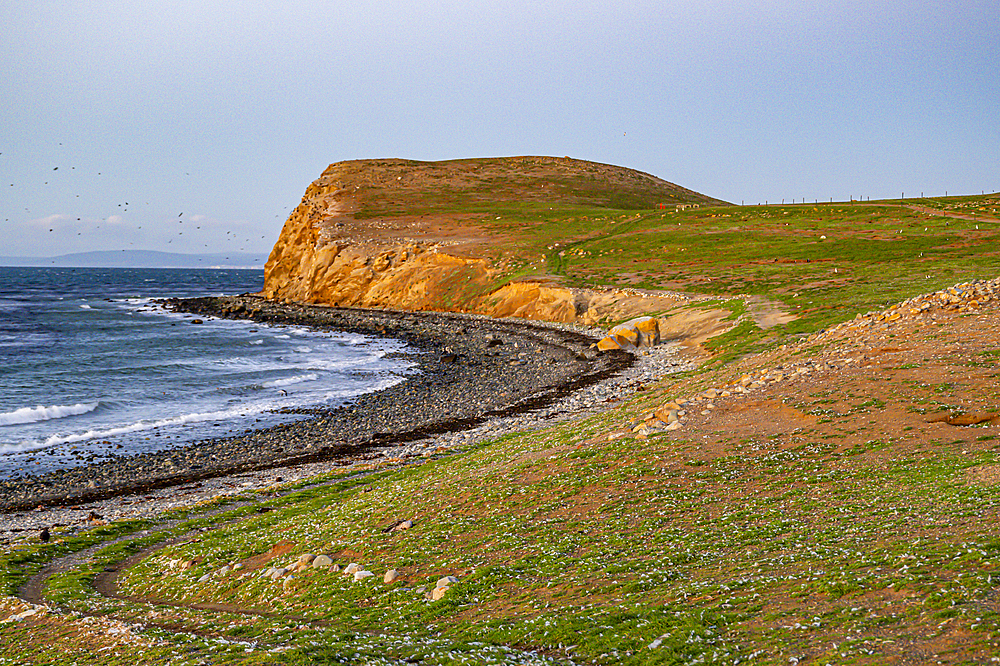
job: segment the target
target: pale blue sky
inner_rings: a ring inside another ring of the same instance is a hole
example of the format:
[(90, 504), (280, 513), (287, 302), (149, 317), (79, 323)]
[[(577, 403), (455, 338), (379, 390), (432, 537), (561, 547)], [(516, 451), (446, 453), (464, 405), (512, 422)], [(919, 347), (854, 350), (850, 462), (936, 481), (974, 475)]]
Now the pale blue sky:
[(441, 0), (437, 2), (189, 1), (105, 2), (101, 1), (0, 1), (0, 218), (5, 233), (0, 255), (47, 255), (99, 249), (146, 249), (191, 252), (239, 249), (267, 252), (308, 184), (332, 161), (371, 157), (399, 157), (425, 160), (531, 154), (569, 156), (635, 168), (729, 202), (932, 195), (1000, 190), (1000, 10), (991, 2), (882, 1), (614, 2)]

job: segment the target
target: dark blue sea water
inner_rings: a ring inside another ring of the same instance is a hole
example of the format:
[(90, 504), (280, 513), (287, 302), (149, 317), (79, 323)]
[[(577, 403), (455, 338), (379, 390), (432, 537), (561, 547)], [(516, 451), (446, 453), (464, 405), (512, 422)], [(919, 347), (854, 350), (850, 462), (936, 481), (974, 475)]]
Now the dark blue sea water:
[(275, 413), (282, 408), (336, 406), (353, 397), (400, 382), (411, 367), (407, 361), (384, 358), (388, 352), (405, 350), (404, 343), (352, 334), (309, 330), (303, 327), (272, 327), (251, 322), (208, 319), (201, 325), (190, 324), (191, 316), (167, 312), (152, 302), (155, 298), (233, 294), (260, 291), (264, 272), (255, 270), (0, 268), (0, 478), (9, 478), (79, 464), (90, 456), (121, 455), (173, 447), (181, 443), (275, 424), (299, 417)]

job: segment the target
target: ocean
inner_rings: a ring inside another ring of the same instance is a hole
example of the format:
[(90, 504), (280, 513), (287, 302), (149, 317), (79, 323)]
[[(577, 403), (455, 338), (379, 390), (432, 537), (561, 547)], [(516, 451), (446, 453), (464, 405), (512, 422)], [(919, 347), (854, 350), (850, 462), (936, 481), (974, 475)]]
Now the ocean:
[(210, 319), (194, 325), (194, 316), (166, 311), (152, 301), (158, 298), (235, 294), (260, 291), (263, 281), (263, 270), (44, 268), (0, 268), (0, 480), (105, 460), (109, 457), (148, 452), (305, 418), (286, 410), (336, 407), (359, 395), (387, 387), (404, 380), (414, 364), (390, 353), (410, 351), (403, 342), (347, 333), (311, 330), (301, 326), (269, 326), (253, 322)]

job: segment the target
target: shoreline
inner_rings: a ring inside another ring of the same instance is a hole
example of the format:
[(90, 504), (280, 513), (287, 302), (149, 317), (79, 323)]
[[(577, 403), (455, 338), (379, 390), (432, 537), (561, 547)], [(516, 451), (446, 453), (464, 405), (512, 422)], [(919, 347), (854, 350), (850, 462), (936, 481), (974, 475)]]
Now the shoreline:
[(415, 362), (420, 372), (391, 387), (363, 395), (342, 408), (289, 410), (304, 415), (302, 420), (224, 437), (180, 444), (174, 448), (0, 482), (0, 513), (9, 514), (34, 508), (78, 505), (122, 496), (190, 485), (217, 478), (313, 463), (346, 463), (382, 458), (384, 453), (433, 436), (466, 430), (486, 421), (536, 410), (631, 366), (635, 357), (625, 352), (599, 353), (589, 349), (594, 340), (581, 332), (519, 320), (509, 320), (448, 313), (353, 309), (277, 303), (253, 295), (164, 300), (169, 309), (192, 315), (298, 325), (394, 338), (419, 351), (406, 356)]

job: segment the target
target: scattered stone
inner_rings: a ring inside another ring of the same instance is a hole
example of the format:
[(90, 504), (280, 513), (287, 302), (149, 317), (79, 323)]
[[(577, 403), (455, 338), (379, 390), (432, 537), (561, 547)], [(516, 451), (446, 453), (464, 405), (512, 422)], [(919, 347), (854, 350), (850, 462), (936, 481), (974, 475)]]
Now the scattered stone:
[(17, 622), (33, 616), (43, 611), (45, 609), (41, 607), (31, 607), (8, 618), (3, 622)]
[(401, 530), (409, 529), (413, 524), (411, 520), (399, 520), (392, 524), (384, 528), (383, 528), (382, 532), (387, 533), (396, 531)]
[(668, 633), (660, 636), (649, 644), (647, 649), (654, 649), (658, 648), (662, 644), (664, 640), (669, 637)]
[(312, 560), (311, 565), (314, 568), (323, 568), (330, 567), (333, 563), (332, 559), (328, 555), (322, 554), (317, 556)]
[(294, 571), (299, 572), (310, 567), (312, 563), (316, 558), (315, 554), (305, 553), (299, 556), (293, 568)]
[(400, 578), (400, 575), (398, 571), (394, 569), (389, 569), (385, 574), (383, 580), (384, 584), (390, 584), (394, 582)]
[(618, 325), (609, 330), (607, 336), (597, 343), (597, 348), (602, 351), (618, 349), (631, 350), (655, 346), (660, 343), (659, 324), (657, 319), (648, 316), (636, 318)]
[(375, 574), (367, 570), (359, 569), (353, 573), (354, 581), (361, 581), (367, 578), (375, 576)]

